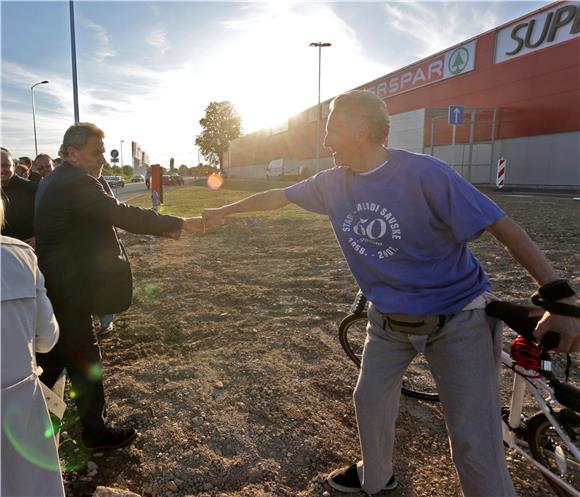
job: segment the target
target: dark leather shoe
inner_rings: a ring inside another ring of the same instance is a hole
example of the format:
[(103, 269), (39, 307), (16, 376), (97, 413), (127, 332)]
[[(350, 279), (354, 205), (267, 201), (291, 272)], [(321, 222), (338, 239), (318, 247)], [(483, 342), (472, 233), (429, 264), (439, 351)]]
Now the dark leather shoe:
[(100, 450), (115, 449), (123, 447), (131, 443), (137, 437), (137, 431), (133, 428), (127, 428), (109, 427), (103, 437), (98, 441), (91, 443), (84, 443), (86, 448), (92, 450)]

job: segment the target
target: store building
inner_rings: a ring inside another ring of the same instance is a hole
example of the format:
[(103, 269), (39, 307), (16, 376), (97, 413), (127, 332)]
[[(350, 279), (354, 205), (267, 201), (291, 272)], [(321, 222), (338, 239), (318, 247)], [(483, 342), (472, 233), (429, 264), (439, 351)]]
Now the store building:
[[(485, 33), (359, 87), (372, 91), (385, 100), (392, 117), (388, 146), (434, 155), (443, 159), (474, 184), (495, 184), (499, 157), (507, 161), (506, 185), (535, 188), (580, 189), (580, 2), (556, 2)], [(296, 159), (309, 174), (333, 165), (327, 151), (321, 148), (319, 166), (316, 160), (316, 130), (318, 109), (316, 105), (293, 117), (282, 127), (262, 130), (233, 140), (225, 160), (225, 168), (230, 177), (265, 178), (268, 164), (275, 159)], [(324, 126), (330, 100), (322, 103), (321, 137)], [(453, 127), (449, 120), (460, 123)]]

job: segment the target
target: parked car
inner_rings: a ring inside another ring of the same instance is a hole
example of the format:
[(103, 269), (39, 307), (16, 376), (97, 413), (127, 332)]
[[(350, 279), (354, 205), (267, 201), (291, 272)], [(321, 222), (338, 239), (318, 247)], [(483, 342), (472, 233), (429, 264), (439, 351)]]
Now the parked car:
[(268, 180), (279, 179), (298, 179), (301, 174), (300, 162), (295, 159), (286, 158), (282, 159), (276, 159), (271, 161), (267, 167), (266, 172), (266, 177)]
[(171, 176), (174, 185), (184, 185), (184, 181), (183, 177), (178, 174), (173, 174), (169, 176)]
[(163, 175), (162, 177), (162, 181), (163, 185), (173, 186), (176, 185), (183, 185), (184, 181), (182, 177), (177, 174), (172, 174), (170, 175)]
[(144, 182), (145, 180), (145, 179), (144, 175), (138, 174), (136, 175), (134, 175), (131, 180), (132, 183)]
[(107, 182), (111, 188), (122, 188), (125, 186), (125, 182), (122, 176), (104, 176), (104, 178)]

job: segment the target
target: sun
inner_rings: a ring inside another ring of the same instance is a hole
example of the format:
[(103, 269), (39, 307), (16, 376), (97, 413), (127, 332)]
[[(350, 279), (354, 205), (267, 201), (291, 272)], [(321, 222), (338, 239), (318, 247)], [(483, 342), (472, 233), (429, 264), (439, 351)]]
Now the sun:
[(257, 95), (249, 91), (247, 95), (239, 102), (233, 103), (242, 119), (242, 125), (245, 133), (251, 133), (263, 129), (271, 128), (282, 129), (287, 126), (288, 118), (302, 110), (299, 101), (291, 102), (281, 102), (276, 98), (269, 99), (261, 95)]
[[(234, 105), (242, 118), (242, 125), (246, 133), (269, 127), (283, 127), (289, 118), (317, 103), (317, 82), (318, 72), (317, 53), (308, 46), (308, 37), (300, 31), (301, 19), (284, 13), (286, 9), (279, 6), (273, 11), (268, 12), (268, 22), (264, 22), (250, 29), (240, 29), (237, 33), (236, 41), (227, 48), (228, 73), (235, 75), (230, 82), (230, 100)], [(312, 62), (310, 66), (305, 61)]]

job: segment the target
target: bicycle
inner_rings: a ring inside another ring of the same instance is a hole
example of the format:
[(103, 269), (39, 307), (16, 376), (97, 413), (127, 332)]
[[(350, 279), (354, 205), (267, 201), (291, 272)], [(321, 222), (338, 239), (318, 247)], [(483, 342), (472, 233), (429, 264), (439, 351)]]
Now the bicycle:
[[(367, 301), (363, 294), (359, 291), (350, 309), (350, 313), (342, 320), (339, 326), (339, 339), (344, 351), (357, 367), (360, 367), (366, 334), (367, 314), (366, 309)], [(422, 354), (418, 354), (411, 363), (403, 376), (402, 393), (408, 396), (429, 401), (438, 401), (440, 397), (437, 393), (435, 383), (432, 377), (426, 360)]]
[[(559, 380), (552, 371), (552, 360), (548, 351), (557, 345), (558, 335), (549, 331), (538, 346), (532, 334), (543, 312), (539, 307), (526, 306), (500, 301), (489, 303), (485, 310), (488, 315), (500, 319), (519, 335), (512, 343), (511, 352), (502, 351), (501, 358), (504, 370), (513, 376), (509, 406), (502, 408), (503, 436), (504, 444), (514, 450), (541, 472), (555, 494), (561, 497), (580, 497), (580, 400), (580, 388)], [(339, 339), (342, 347), (355, 366), (360, 367), (367, 324), (366, 299), (359, 290), (349, 312), (339, 325)], [(431, 401), (439, 401), (436, 387), (427, 363), (422, 354), (418, 354), (403, 377), (402, 393), (408, 396)], [(524, 413), (524, 398), (527, 391), (532, 395), (534, 409), (529, 416)], [(568, 377), (570, 361), (565, 371)]]

